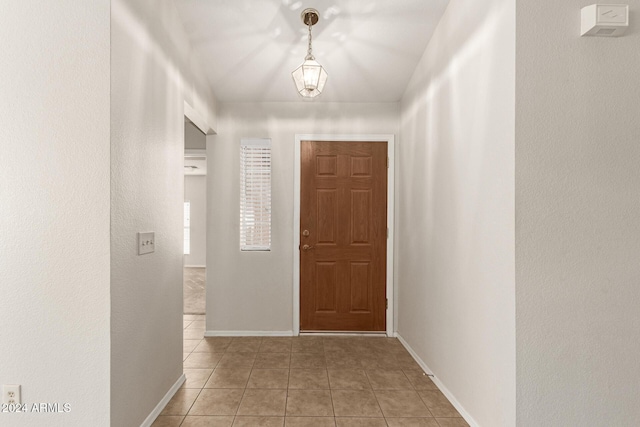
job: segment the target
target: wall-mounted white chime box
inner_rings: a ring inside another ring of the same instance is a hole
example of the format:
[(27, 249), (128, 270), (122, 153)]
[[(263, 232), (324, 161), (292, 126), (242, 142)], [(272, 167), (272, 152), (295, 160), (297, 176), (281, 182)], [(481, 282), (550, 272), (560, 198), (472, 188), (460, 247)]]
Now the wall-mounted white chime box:
[(581, 9), (581, 36), (593, 36), (616, 37), (623, 35), (629, 26), (629, 6), (618, 4), (609, 5), (599, 4), (594, 4)]

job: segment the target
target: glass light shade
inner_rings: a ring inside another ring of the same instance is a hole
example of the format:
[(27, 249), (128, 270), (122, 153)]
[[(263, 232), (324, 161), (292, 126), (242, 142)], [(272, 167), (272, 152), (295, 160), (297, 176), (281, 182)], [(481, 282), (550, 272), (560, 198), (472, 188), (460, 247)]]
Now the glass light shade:
[(324, 68), (314, 59), (307, 58), (296, 70), (292, 71), (292, 76), (299, 94), (304, 97), (312, 98), (321, 94), (324, 88), (328, 75)]

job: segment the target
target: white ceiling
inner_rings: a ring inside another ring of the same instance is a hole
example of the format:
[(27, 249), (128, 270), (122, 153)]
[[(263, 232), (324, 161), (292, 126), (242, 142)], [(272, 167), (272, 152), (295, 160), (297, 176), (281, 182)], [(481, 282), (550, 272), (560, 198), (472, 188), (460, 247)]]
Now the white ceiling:
[(320, 22), (313, 27), (313, 52), (316, 58), (327, 70), (329, 77), (324, 92), (315, 102), (394, 102), (399, 101), (449, 0), (175, 0), (190, 41), (204, 67), (217, 99), (223, 102), (262, 101), (297, 101), (302, 99), (296, 92), (290, 73), (303, 61), (307, 46), (307, 30), (300, 18), (301, 11), (309, 6), (320, 11)]

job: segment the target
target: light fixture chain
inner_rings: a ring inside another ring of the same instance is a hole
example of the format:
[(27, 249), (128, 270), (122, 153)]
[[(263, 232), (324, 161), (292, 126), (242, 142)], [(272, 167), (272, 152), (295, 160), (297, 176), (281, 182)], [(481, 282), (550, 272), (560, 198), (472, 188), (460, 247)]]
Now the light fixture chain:
[(308, 29), (308, 55), (311, 56), (312, 54), (312, 27), (311, 20), (309, 20)]

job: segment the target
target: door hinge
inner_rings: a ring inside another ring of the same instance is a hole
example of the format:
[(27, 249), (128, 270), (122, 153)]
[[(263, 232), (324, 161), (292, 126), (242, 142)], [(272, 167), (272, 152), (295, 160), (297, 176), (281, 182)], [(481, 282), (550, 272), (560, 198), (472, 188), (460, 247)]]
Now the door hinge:
[(386, 309), (388, 309), (388, 299), (386, 299)]
[(390, 159), (391, 158), (387, 157), (387, 168), (389, 168), (390, 163)]
[(387, 240), (389, 237), (389, 229), (387, 226)]

